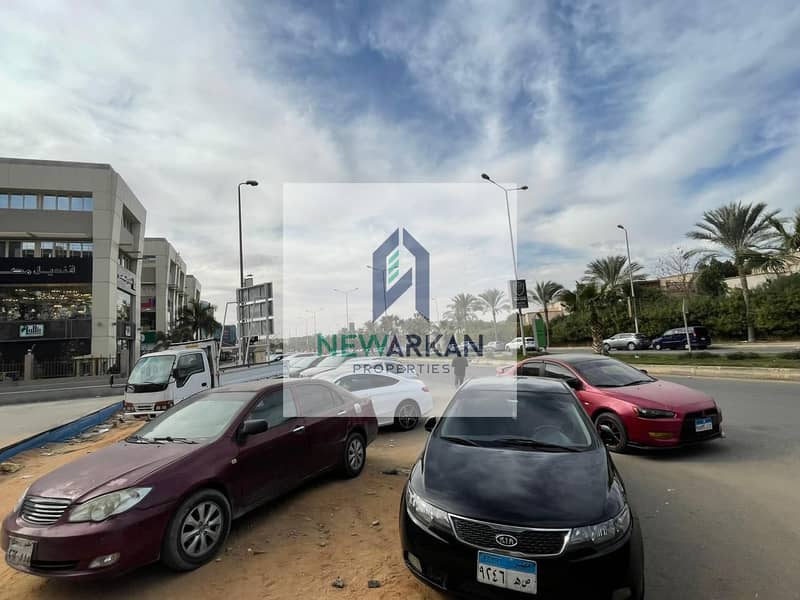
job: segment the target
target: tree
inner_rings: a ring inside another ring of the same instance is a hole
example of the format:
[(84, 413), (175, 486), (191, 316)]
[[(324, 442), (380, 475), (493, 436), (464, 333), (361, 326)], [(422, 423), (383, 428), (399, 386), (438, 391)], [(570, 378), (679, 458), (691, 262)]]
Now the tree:
[(778, 244), (774, 259), (770, 269), (778, 272), (785, 271), (787, 267), (800, 263), (800, 208), (796, 208), (792, 228), (787, 230), (783, 220), (775, 218), (770, 219), (770, 224), (776, 234)]
[(657, 267), (657, 272), (660, 278), (664, 278), (677, 279), (676, 286), (667, 285), (674, 288), (677, 287), (682, 297), (687, 297), (692, 290), (692, 286), (694, 273), (694, 262), (691, 251), (687, 251), (680, 247), (676, 247), (671, 250), (663, 257), (658, 260)]
[(493, 324), (494, 336), (495, 340), (498, 340), (497, 315), (500, 311), (510, 310), (510, 305), (506, 302), (504, 292), (497, 289), (488, 289), (478, 295), (483, 311), (491, 314)]
[(465, 331), (468, 322), (475, 318), (475, 314), (481, 307), (481, 301), (475, 296), (469, 293), (460, 293), (453, 297), (444, 316), (448, 319), (451, 319), (454, 323), (456, 330), (462, 333)]
[(549, 306), (557, 299), (564, 289), (562, 285), (553, 281), (548, 280), (546, 281), (536, 281), (533, 291), (529, 291), (530, 298), (541, 305), (543, 309), (546, 333), (546, 347), (550, 348)]
[(190, 333), (189, 339), (198, 339), (199, 334), (205, 332), (212, 332), (221, 326), (214, 317), (215, 306), (192, 299), (181, 310), (178, 322), (178, 329), (189, 331)]
[(576, 283), (575, 291), (564, 289), (557, 298), (572, 312), (586, 314), (591, 334), (593, 352), (600, 353), (602, 349), (603, 335), (600, 313), (601, 308), (608, 306), (610, 299), (610, 292), (594, 283)]
[(772, 223), (780, 210), (768, 210), (766, 203), (747, 204), (733, 202), (716, 209), (704, 212), (703, 221), (695, 224), (696, 229), (687, 233), (688, 238), (709, 242), (719, 247), (719, 251), (705, 251), (701, 253), (708, 258), (722, 256), (730, 258), (736, 268), (741, 284), (742, 295), (744, 302), (744, 313), (748, 342), (755, 342), (755, 333), (750, 313), (750, 294), (747, 278), (749, 272), (765, 264), (765, 259), (776, 236)]
[(601, 288), (609, 290), (621, 288), (629, 282), (629, 273), (632, 273), (634, 280), (641, 280), (646, 277), (642, 272), (642, 266), (635, 262), (631, 262), (630, 266), (626, 266), (627, 258), (621, 255), (613, 255), (591, 261), (587, 266), (584, 279), (587, 282), (598, 284)]
[(720, 261), (714, 258), (712, 258), (700, 263), (697, 268), (697, 272), (694, 279), (694, 285), (695, 289), (699, 294), (712, 297), (719, 297), (727, 294), (728, 288), (724, 280), (737, 275), (737, 270), (731, 261)]

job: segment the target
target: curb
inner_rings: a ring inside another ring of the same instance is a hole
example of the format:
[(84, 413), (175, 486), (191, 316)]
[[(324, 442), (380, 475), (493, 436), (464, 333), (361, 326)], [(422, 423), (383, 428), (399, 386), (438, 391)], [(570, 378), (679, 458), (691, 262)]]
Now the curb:
[(72, 438), (88, 429), (104, 422), (122, 409), (123, 402), (116, 402), (106, 407), (72, 421), (6, 446), (0, 449), (0, 463), (20, 453), (49, 443), (60, 442)]
[(688, 365), (684, 366), (678, 365), (659, 365), (635, 364), (627, 363), (634, 367), (644, 369), (655, 375), (672, 375), (692, 377), (743, 379), (769, 381), (800, 382), (800, 369), (757, 367), (733, 367), (706, 365), (696, 366)]

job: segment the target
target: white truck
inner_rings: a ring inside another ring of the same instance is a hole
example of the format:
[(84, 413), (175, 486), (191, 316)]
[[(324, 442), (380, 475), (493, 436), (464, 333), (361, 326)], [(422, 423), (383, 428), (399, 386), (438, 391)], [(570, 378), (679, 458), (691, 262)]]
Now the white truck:
[(146, 354), (140, 357), (132, 370), (125, 387), (124, 406), (126, 417), (152, 417), (170, 408), (181, 401), (205, 390), (231, 384), (283, 376), (283, 365), (280, 361), (225, 368), (220, 369), (218, 361), (219, 350), (216, 340), (202, 340), (171, 345), (167, 350)]

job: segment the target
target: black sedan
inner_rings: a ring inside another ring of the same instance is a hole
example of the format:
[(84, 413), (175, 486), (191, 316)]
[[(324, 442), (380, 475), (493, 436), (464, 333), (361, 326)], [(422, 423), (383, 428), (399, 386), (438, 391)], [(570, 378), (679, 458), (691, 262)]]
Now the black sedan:
[(466, 383), (451, 401), (441, 420), (429, 419), (425, 426), (431, 433), (422, 456), (413, 467), (401, 500), (400, 523), (403, 557), (411, 572), (429, 585), (464, 598), (532, 598), (643, 599), (644, 587), (642, 537), (619, 473), (594, 428), (572, 392), (563, 382), (521, 377), (475, 379)]

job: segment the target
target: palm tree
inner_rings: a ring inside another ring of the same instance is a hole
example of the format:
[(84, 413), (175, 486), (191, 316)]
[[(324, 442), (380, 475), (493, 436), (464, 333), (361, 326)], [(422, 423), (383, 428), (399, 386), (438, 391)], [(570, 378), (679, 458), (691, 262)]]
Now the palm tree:
[(178, 328), (187, 330), (190, 334), (192, 339), (198, 339), (198, 334), (206, 332), (212, 332), (221, 326), (214, 317), (214, 313), (215, 307), (207, 303), (192, 299), (182, 309), (178, 321)]
[(469, 293), (460, 293), (453, 297), (444, 316), (449, 319), (453, 320), (457, 331), (459, 331), (463, 334), (469, 321), (474, 319), (476, 311), (480, 310), (481, 306), (481, 301), (475, 296)]
[(778, 272), (786, 270), (787, 267), (800, 262), (800, 208), (796, 208), (792, 226), (793, 231), (787, 230), (782, 219), (774, 218), (770, 219), (770, 224), (775, 231), (778, 243), (778, 247), (776, 253), (770, 257), (772, 260), (771, 270)]
[(645, 278), (641, 265), (635, 262), (631, 262), (630, 266), (626, 266), (627, 260), (626, 256), (619, 255), (615, 255), (594, 260), (589, 263), (585, 272), (584, 281), (591, 282), (597, 284), (604, 289), (612, 290), (619, 289), (628, 283), (631, 272), (634, 280), (641, 280)]
[(589, 322), (592, 341), (592, 348), (595, 353), (601, 353), (603, 340), (602, 325), (599, 312), (601, 308), (607, 305), (611, 298), (611, 292), (593, 283), (581, 283), (577, 282), (575, 291), (564, 289), (558, 294), (557, 299), (563, 303), (571, 312), (588, 311)]
[(549, 319), (549, 315), (548, 308), (560, 295), (564, 289), (562, 285), (553, 281), (548, 280), (546, 281), (536, 281), (533, 291), (529, 291), (530, 298), (542, 306), (545, 320), (546, 336), (546, 348), (550, 348)]
[(720, 252), (708, 251), (704, 252), (706, 259), (722, 255), (730, 259), (736, 267), (740, 279), (745, 311), (745, 320), (747, 328), (747, 338), (749, 342), (755, 341), (755, 334), (750, 314), (750, 298), (747, 275), (753, 268), (764, 266), (769, 257), (770, 244), (775, 241), (776, 233), (772, 224), (780, 210), (767, 210), (766, 203), (746, 204), (739, 202), (733, 202), (713, 210), (704, 212), (702, 221), (695, 224), (696, 229), (686, 235), (692, 239), (710, 242), (720, 247)]
[(495, 342), (498, 340), (497, 319), (498, 312), (510, 309), (510, 305), (506, 302), (504, 292), (497, 289), (488, 289), (477, 296), (482, 306), (483, 312), (487, 312), (491, 313), (493, 324)]

